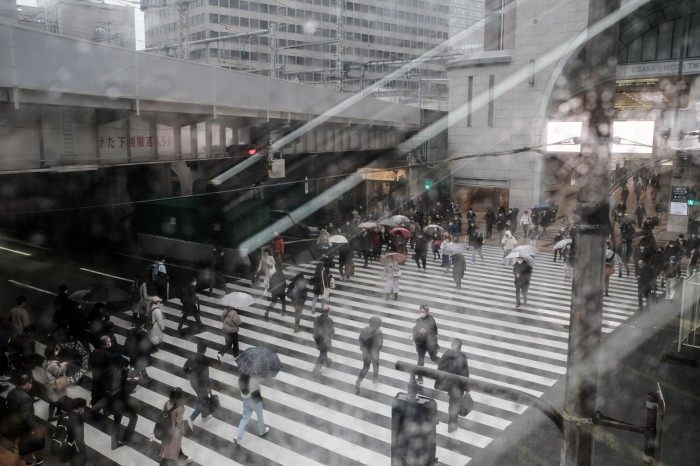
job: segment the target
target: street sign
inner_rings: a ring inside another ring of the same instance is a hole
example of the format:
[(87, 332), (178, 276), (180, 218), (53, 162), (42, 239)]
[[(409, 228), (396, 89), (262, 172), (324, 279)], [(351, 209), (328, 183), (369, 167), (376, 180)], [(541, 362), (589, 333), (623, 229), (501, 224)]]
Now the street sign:
[(688, 206), (687, 202), (690, 191), (690, 187), (672, 187), (671, 192), (671, 200), (669, 210), (669, 214), (676, 215), (688, 215)]

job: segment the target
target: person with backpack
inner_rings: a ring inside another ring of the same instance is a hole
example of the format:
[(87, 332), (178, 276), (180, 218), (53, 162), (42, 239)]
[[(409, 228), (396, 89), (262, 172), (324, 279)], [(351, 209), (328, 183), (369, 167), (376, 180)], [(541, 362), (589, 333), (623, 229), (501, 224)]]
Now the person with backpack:
[(200, 307), (196, 288), (197, 284), (197, 280), (196, 277), (192, 277), (190, 281), (183, 287), (181, 296), (182, 308), (182, 315), (179, 321), (177, 331), (181, 335), (183, 334), (182, 329), (183, 325), (187, 322), (189, 316), (192, 316), (196, 322), (198, 329), (202, 329), (204, 327), (200, 317)]
[(85, 398), (77, 398), (72, 401), (72, 409), (68, 412), (67, 427), (67, 438), (73, 444), (65, 458), (71, 466), (83, 466), (87, 464), (87, 448), (85, 443), (84, 428), (84, 421), (83, 416), (87, 404)]
[[(470, 391), (468, 384), (449, 382), (439, 377), (435, 380), (435, 389), (447, 392), (449, 398), (448, 413), (448, 434), (456, 431), (458, 427), (458, 417), (465, 393)], [(469, 378), (468, 357), (461, 352), (462, 341), (456, 337), (451, 343), (451, 349), (446, 351), (441, 358), (437, 368), (440, 371)]]
[(368, 371), (371, 363), (373, 370), (373, 383), (378, 383), (379, 361), (380, 351), (383, 345), (383, 335), (381, 329), (381, 318), (374, 316), (369, 319), (369, 325), (361, 330), (358, 338), (363, 360), (363, 366), (359, 374), (355, 386), (356, 392), (359, 396), (361, 383)]
[(281, 302), (281, 308), (280, 315), (283, 316), (286, 311), (286, 278), (284, 273), (281, 269), (277, 269), (272, 275), (270, 279), (270, 285), (271, 301), (265, 311), (264, 318), (268, 321), (269, 312), (274, 306), (279, 299)]
[(193, 430), (193, 421), (202, 413), (205, 421), (209, 415), (202, 412), (204, 409), (204, 405), (212, 393), (209, 371), (210, 361), (206, 355), (207, 345), (203, 342), (197, 343), (197, 352), (190, 358), (185, 363), (183, 370), (188, 375), (191, 386), (197, 395), (197, 402), (193, 412), (186, 420), (190, 429)]
[(330, 368), (332, 361), (328, 357), (328, 353), (332, 348), (332, 341), (334, 334), (334, 325), (332, 320), (329, 315), (330, 313), (330, 307), (327, 305), (322, 305), (321, 314), (317, 316), (314, 322), (313, 338), (319, 351), (319, 355), (312, 373), (315, 378), (320, 377), (321, 368), (324, 364)]
[(298, 272), (292, 279), (287, 289), (286, 295), (289, 299), (294, 309), (294, 318), (295, 322), (294, 327), (294, 332), (296, 333), (300, 331), (300, 322), (304, 305), (308, 297), (307, 282), (302, 272)]
[(217, 354), (217, 358), (221, 364), (226, 353), (230, 348), (234, 357), (237, 358), (239, 354), (239, 342), (238, 338), (241, 325), (241, 318), (236, 309), (228, 306), (224, 308), (222, 315), (222, 328), (225, 340), (225, 345)]
[(160, 305), (162, 299), (158, 296), (151, 296), (149, 299), (149, 310), (147, 317), (148, 336), (152, 344), (152, 352), (157, 352), (164, 339), (165, 324), (163, 314)]
[[(167, 432), (161, 439), (161, 446), (159, 454), (161, 459), (160, 466), (178, 466), (181, 458), (185, 460), (185, 464), (193, 463), (193, 459), (186, 456), (182, 451), (182, 440), (184, 436), (184, 416), (185, 408), (183, 402), (183, 392), (181, 388), (176, 387), (171, 389), (169, 398), (165, 403), (162, 410), (161, 417), (167, 412), (167, 421), (170, 421), (170, 428)], [(157, 433), (154, 429), (154, 436), (158, 437)], [(156, 428), (160, 424), (156, 421)]]

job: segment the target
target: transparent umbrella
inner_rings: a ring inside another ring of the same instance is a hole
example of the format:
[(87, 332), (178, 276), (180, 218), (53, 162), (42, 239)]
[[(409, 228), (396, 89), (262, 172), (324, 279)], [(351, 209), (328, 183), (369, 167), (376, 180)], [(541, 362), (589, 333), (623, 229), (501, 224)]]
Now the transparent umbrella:
[(527, 254), (521, 251), (511, 251), (504, 259), (504, 263), (507, 265), (513, 265), (517, 259), (517, 258), (522, 257), (531, 267), (535, 267), (535, 257)]

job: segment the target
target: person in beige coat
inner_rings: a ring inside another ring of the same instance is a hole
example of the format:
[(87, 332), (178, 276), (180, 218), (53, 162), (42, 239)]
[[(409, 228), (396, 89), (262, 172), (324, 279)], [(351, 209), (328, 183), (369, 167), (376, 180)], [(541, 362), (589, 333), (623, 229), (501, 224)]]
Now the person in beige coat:
[(30, 320), (27, 308), (27, 302), (25, 296), (20, 296), (16, 298), (16, 306), (9, 311), (8, 318), (10, 327), (11, 327), (13, 336), (17, 336), (22, 334), (26, 326), (30, 325)]
[(161, 444), (160, 455), (161, 461), (160, 466), (174, 466), (178, 465), (181, 458), (188, 464), (194, 461), (182, 452), (182, 440), (184, 436), (184, 418), (185, 408), (183, 402), (183, 393), (181, 388), (177, 387), (170, 390), (170, 399), (166, 401), (163, 410), (169, 410), (175, 407), (171, 414), (170, 418), (173, 426), (172, 434), (169, 439)]
[(160, 305), (162, 299), (158, 296), (149, 296), (150, 316), (151, 325), (148, 331), (148, 336), (151, 342), (154, 346), (154, 351), (158, 351), (160, 345), (163, 343), (165, 326), (163, 314)]

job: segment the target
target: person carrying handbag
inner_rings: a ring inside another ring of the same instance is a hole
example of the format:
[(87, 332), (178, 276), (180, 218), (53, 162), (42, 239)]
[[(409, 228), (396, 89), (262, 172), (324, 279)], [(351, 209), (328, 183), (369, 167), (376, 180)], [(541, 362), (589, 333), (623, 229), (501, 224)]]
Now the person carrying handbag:
[(264, 422), (262, 401), (263, 399), (260, 390), (259, 380), (251, 378), (248, 374), (241, 374), (238, 381), (243, 407), (242, 416), (236, 433), (233, 438), (233, 442), (238, 445), (243, 437), (245, 430), (253, 412), (255, 411), (258, 423), (259, 436), (263, 437), (269, 433), (270, 429)]
[(49, 402), (48, 421), (51, 422), (58, 419), (59, 407), (57, 403), (60, 398), (64, 395), (67, 387), (70, 383), (66, 373), (68, 366), (68, 362), (61, 362), (59, 358), (59, 348), (52, 346), (47, 346), (45, 350), (45, 360), (43, 366), (45, 374), (47, 378), (46, 389)]
[[(460, 383), (449, 382), (439, 377), (435, 380), (435, 389), (447, 392), (449, 398), (448, 415), (448, 433), (456, 432), (458, 425), (458, 415), (466, 416), (473, 407), (473, 401), (469, 392), (469, 385)], [(438, 371), (444, 372), (469, 378), (468, 357), (461, 352), (462, 341), (456, 338), (451, 341), (451, 349), (447, 351), (443, 354), (437, 367)]]

